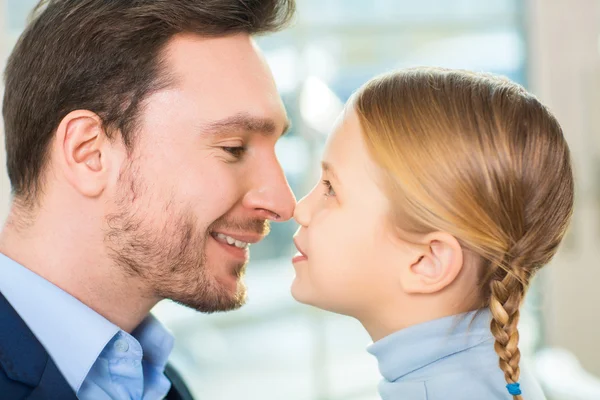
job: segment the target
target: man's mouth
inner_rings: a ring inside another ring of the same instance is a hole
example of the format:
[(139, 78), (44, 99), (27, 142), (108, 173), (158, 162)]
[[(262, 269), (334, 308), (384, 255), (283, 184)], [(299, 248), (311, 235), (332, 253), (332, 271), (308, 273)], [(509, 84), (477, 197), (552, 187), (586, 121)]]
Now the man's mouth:
[(250, 244), (257, 243), (265, 237), (263, 235), (255, 234), (215, 232), (211, 232), (211, 236), (217, 241), (224, 244), (241, 249), (245, 249), (249, 248)]
[(231, 236), (226, 235), (222, 233), (218, 233), (215, 232), (211, 234), (216, 240), (222, 243), (242, 249), (244, 249), (248, 248), (250, 244), (247, 242), (242, 241), (235, 238)]

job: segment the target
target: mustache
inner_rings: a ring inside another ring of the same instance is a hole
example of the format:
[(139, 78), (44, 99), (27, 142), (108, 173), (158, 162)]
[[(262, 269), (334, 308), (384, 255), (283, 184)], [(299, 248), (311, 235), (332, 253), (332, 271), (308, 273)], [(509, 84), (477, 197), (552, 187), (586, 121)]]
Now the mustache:
[(245, 219), (226, 217), (221, 217), (210, 225), (208, 231), (209, 232), (217, 230), (230, 230), (238, 232), (253, 233), (263, 236), (267, 236), (270, 232), (270, 221), (263, 219)]

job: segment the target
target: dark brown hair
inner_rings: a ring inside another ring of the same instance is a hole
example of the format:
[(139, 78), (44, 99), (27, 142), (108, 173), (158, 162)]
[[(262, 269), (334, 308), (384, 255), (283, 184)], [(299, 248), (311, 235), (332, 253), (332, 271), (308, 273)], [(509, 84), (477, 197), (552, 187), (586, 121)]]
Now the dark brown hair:
[(99, 115), (108, 134), (119, 131), (126, 146), (131, 149), (136, 118), (140, 110), (140, 103), (152, 92), (168, 86), (170, 82), (161, 62), (161, 51), (173, 36), (180, 33), (192, 33), (204, 36), (221, 36), (238, 33), (257, 34), (276, 31), (290, 23), (295, 11), (295, 0), (43, 0), (35, 8), (33, 18), (21, 36), (9, 58), (5, 72), (5, 91), (3, 103), (8, 173), (14, 196), (27, 204), (36, 200), (41, 189), (42, 172), (47, 160), (47, 148), (59, 123), (69, 112), (79, 109), (91, 110)]

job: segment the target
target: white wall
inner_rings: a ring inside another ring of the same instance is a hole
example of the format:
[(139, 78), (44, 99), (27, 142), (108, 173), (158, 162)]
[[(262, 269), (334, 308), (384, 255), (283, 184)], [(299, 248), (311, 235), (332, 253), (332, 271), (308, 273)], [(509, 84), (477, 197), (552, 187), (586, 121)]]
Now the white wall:
[(572, 152), (577, 184), (575, 213), (568, 240), (556, 260), (542, 275), (542, 291), (546, 341), (551, 345), (564, 347), (572, 351), (589, 371), (600, 377), (600, 309), (599, 305), (600, 281), (600, 180), (600, 118), (593, 116), (600, 111), (600, 64), (598, 36), (600, 29), (599, 1), (595, 0), (529, 0), (529, 14), (527, 24), (530, 46), (529, 58), (530, 62), (529, 75), (531, 88), (554, 112), (561, 123)]

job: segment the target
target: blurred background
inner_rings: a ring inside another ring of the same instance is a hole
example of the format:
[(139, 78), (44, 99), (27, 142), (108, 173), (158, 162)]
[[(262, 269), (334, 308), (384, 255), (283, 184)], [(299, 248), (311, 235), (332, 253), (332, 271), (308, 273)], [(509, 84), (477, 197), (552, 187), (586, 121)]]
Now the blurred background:
[[(373, 75), (398, 67), (425, 65), (452, 67), (503, 74), (527, 87), (549, 105), (561, 122), (572, 150), (577, 179), (576, 213), (567, 238), (558, 256), (536, 279), (528, 297), (521, 325), (523, 352), (551, 400), (600, 400), (600, 261), (600, 101), (600, 0), (298, 0), (298, 15), (295, 27), (278, 34), (257, 39), (268, 60), (293, 123), (292, 131), (279, 142), (277, 152), (293, 189), (300, 199), (315, 183), (320, 152), (335, 117), (351, 93)], [(239, 311), (214, 315), (202, 315), (169, 302), (160, 303), (153, 311), (177, 337), (173, 359), (199, 399), (296, 400), (375, 400), (379, 376), (375, 360), (364, 351), (370, 339), (355, 320), (318, 311), (295, 303), (288, 291), (293, 278), (291, 237), (297, 226), (292, 222), (274, 225), (270, 237), (252, 249), (252, 260), (248, 270), (249, 304)], [(0, 67), (6, 59), (25, 24), (34, 0), (0, 0)], [(11, 197), (3, 151), (0, 155), (0, 223), (5, 219)]]

